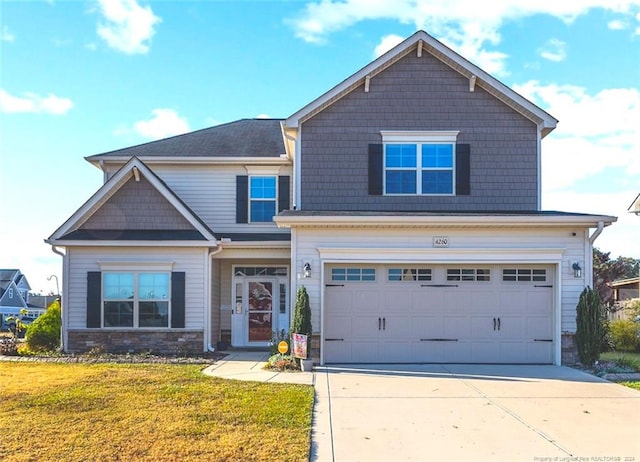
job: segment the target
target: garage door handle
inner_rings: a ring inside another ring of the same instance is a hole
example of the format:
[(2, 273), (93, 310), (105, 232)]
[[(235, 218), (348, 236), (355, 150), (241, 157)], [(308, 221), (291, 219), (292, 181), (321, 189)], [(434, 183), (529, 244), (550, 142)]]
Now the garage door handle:
[(386, 317), (383, 317), (382, 322), (383, 331), (384, 330), (386, 330)]
[(495, 316), (493, 319), (493, 329), (495, 332), (497, 323)]
[(325, 341), (344, 341), (344, 339), (342, 338), (326, 338)]
[(496, 330), (500, 331), (501, 325), (501, 319), (499, 318), (497, 318), (497, 327), (498, 329)]
[(431, 341), (438, 342), (456, 342), (458, 341), (457, 337), (456, 339), (448, 338), (423, 338), (425, 339), (420, 339), (421, 342)]
[(344, 287), (344, 284), (325, 284), (325, 287)]
[(535, 342), (553, 342), (553, 340), (551, 339), (534, 339)]
[(536, 285), (533, 287), (540, 288), (553, 288), (553, 285)]
[(458, 287), (458, 285), (456, 284), (422, 284), (421, 287), (434, 287), (438, 288), (447, 287)]
[(378, 321), (378, 329), (381, 330), (381, 319), (379, 316)]

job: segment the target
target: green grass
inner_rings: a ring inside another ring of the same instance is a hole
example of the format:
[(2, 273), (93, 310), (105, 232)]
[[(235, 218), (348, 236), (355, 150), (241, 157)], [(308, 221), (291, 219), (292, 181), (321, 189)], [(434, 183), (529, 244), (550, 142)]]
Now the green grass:
[(228, 461), (307, 461), (309, 456), (313, 386), (231, 381), (205, 376), (201, 373), (202, 366), (190, 365), (74, 364), (23, 362), (3, 362), (0, 368), (0, 426), (3, 435), (0, 447), (0, 460), (23, 461), (130, 461), (200, 461), (205, 460)]
[(617, 363), (621, 365), (627, 365), (635, 369), (636, 372), (640, 372), (640, 353), (630, 352), (606, 352), (601, 354), (600, 359), (602, 361), (611, 361)]
[(631, 382), (620, 382), (620, 384), (628, 387), (633, 388), (640, 391), (640, 381), (633, 381)]

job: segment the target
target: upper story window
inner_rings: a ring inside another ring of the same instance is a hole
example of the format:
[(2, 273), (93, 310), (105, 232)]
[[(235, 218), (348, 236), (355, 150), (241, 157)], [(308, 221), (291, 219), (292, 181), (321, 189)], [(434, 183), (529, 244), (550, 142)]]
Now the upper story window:
[(277, 193), (277, 176), (251, 176), (249, 189), (250, 195), (250, 222), (271, 222), (274, 215), (276, 215)]
[(382, 144), (368, 144), (368, 195), (405, 196), (466, 196), (471, 194), (471, 149), (468, 143), (457, 143), (458, 131), (381, 131)]
[(384, 146), (384, 195), (453, 195), (455, 191), (455, 149), (458, 131), (436, 132), (408, 132), (382, 131)]
[(449, 195), (454, 193), (454, 144), (413, 143), (387, 143), (385, 147), (385, 194), (436, 194)]

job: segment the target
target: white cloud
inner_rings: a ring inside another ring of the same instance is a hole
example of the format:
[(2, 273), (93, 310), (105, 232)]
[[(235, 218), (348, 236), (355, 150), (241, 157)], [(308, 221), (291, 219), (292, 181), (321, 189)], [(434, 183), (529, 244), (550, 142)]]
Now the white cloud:
[(560, 40), (556, 39), (551, 39), (547, 41), (544, 47), (539, 50), (540, 56), (545, 59), (556, 62), (560, 62), (565, 60), (566, 56), (566, 43)]
[(390, 34), (383, 37), (380, 42), (375, 48), (374, 53), (375, 58), (377, 58), (385, 53), (400, 43), (405, 39), (398, 35)]
[(14, 42), (15, 40), (15, 35), (10, 32), (7, 26), (3, 26), (1, 31), (0, 34), (0, 39), (1, 41), (10, 42)]
[(624, 22), (620, 20), (613, 20), (607, 23), (607, 27), (612, 30), (622, 30), (626, 28), (627, 24)]
[(141, 136), (145, 138), (154, 140), (186, 133), (191, 130), (186, 119), (178, 115), (175, 110), (163, 108), (151, 110), (153, 115), (152, 119), (135, 122), (132, 129)]
[(153, 13), (149, 6), (142, 7), (134, 0), (98, 0), (100, 10), (105, 20), (99, 23), (97, 29), (97, 34), (106, 42), (109, 47), (128, 54), (144, 54), (148, 52), (151, 39), (155, 32), (154, 27), (162, 20)]
[(592, 95), (583, 88), (569, 85), (541, 85), (534, 80), (521, 85), (513, 85), (514, 90), (534, 102), (560, 120), (558, 126), (543, 142), (543, 190), (557, 190), (569, 187), (579, 180), (598, 174), (608, 168), (618, 168), (626, 175), (640, 175), (640, 141), (637, 130), (637, 122), (640, 118), (640, 90), (634, 88), (606, 89)]
[(402, 24), (411, 24), (417, 29), (425, 30), (488, 72), (497, 76), (506, 76), (505, 63), (507, 55), (486, 49), (487, 45), (497, 45), (502, 40), (498, 30), (504, 22), (541, 14), (556, 17), (566, 22), (571, 22), (577, 17), (597, 8), (616, 13), (629, 15), (637, 10), (639, 0), (619, 0), (615, 2), (608, 0), (563, 1), (551, 0), (493, 0), (488, 8), (487, 3), (473, 0), (361, 0), (320, 0), (307, 4), (297, 16), (286, 21), (292, 26), (297, 37), (310, 43), (324, 43), (330, 34), (364, 21), (381, 20), (395, 20)]
[(73, 106), (72, 100), (66, 98), (62, 98), (52, 94), (44, 97), (29, 92), (24, 94), (24, 96), (15, 96), (10, 94), (4, 90), (0, 89), (0, 112), (9, 113), (39, 113), (57, 115), (66, 114)]

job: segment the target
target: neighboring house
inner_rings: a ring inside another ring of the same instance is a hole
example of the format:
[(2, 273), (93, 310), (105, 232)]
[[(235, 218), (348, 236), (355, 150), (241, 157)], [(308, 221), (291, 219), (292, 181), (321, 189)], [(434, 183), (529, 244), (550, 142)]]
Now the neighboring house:
[(633, 213), (637, 215), (640, 215), (640, 194), (638, 194), (638, 195), (631, 204), (628, 209), (628, 212)]
[(637, 299), (640, 298), (640, 276), (632, 278), (617, 280), (610, 283), (608, 285), (613, 291), (613, 298), (614, 302), (621, 302), (633, 299)]
[(27, 310), (26, 317), (30, 320), (34, 319), (45, 311), (30, 303), (29, 294), (30, 286), (25, 276), (17, 269), (0, 269), (0, 330), (6, 330), (11, 323), (6, 321), (7, 317), (20, 316), (23, 309)]
[(63, 309), (64, 349), (79, 352), (99, 345), (108, 350), (202, 351), (228, 341), (235, 347), (267, 347), (275, 330), (287, 330), (297, 287), (306, 286), (312, 306), (314, 358), (321, 363), (420, 362), (504, 363), (558, 363), (575, 361), (576, 304), (584, 287), (592, 284), (592, 243), (616, 217), (541, 210), (541, 140), (556, 127), (557, 120), (421, 30), (285, 120), (243, 120), (86, 158), (105, 173), (105, 184), (46, 241), (63, 254)]

